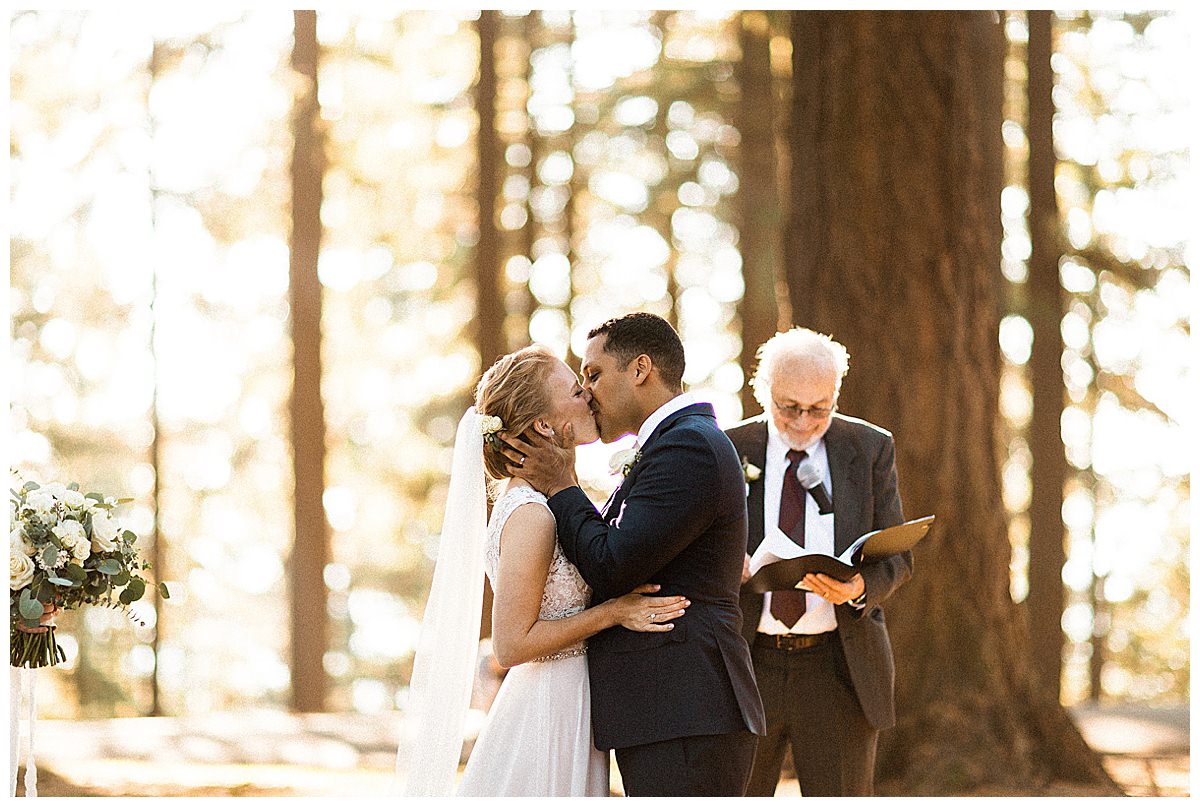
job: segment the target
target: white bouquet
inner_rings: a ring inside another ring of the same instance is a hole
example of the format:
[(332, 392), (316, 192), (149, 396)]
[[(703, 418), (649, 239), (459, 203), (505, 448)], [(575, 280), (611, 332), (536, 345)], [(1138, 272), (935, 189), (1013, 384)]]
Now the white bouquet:
[[(144, 595), (147, 582), (137, 573), (150, 568), (150, 563), (139, 560), (134, 545), (137, 536), (131, 530), (122, 530), (112, 515), (113, 508), (132, 499), (114, 499), (98, 493), (81, 494), (77, 483), (66, 486), (55, 482), (44, 487), (29, 480), (18, 490), (10, 490), (10, 666), (33, 668), (54, 665), (66, 658), (55, 640), (53, 618), (58, 609), (71, 610), (86, 604), (125, 609)], [(159, 583), (162, 598), (170, 597), (166, 585)]]

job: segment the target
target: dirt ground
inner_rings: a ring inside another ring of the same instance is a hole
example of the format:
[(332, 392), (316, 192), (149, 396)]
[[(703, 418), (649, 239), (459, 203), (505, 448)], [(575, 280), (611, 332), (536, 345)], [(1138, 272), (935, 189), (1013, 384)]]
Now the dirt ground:
[[(38, 796), (386, 796), (392, 783), (395, 745), (400, 723), (395, 715), (290, 715), (272, 712), (207, 715), (195, 718), (137, 718), (100, 721), (39, 721), (37, 728)], [(1129, 796), (1189, 796), (1190, 738), (1188, 707), (1116, 706), (1074, 710), (1086, 739), (1104, 755), (1105, 766)], [(1063, 782), (1035, 790), (984, 790), (961, 794), (973, 796), (1089, 796), (1103, 793)], [(776, 796), (797, 796), (801, 793), (795, 779), (784, 778)], [(24, 795), (24, 768), (19, 771), (17, 795)], [(613, 793), (621, 793), (619, 775), (614, 766)], [(880, 788), (880, 795), (905, 795)]]

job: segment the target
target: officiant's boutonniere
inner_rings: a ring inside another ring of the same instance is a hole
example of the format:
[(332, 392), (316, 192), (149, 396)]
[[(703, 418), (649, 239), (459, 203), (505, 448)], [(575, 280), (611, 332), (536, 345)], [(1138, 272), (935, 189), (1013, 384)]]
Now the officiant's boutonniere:
[(742, 468), (746, 482), (748, 483), (756, 481), (761, 477), (762, 471), (759, 467), (749, 462), (747, 457), (741, 456), (741, 462)]
[(609, 466), (612, 473), (619, 473), (623, 476), (627, 476), (634, 466), (640, 459), (641, 454), (639, 449), (635, 447), (619, 451), (613, 454), (609, 461)]

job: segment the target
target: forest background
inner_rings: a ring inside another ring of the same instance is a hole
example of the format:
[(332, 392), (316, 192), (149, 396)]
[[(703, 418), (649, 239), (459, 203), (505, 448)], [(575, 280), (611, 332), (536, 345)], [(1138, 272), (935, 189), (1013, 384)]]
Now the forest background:
[[(24, 477), (136, 497), (124, 515), (173, 597), (135, 605), (135, 617), (98, 608), (61, 617), (59, 635), (69, 661), (40, 677), (42, 717), (71, 720), (267, 709), (375, 714), (401, 709), (436, 551), (454, 427), (480, 371), (502, 352), (539, 341), (576, 366), (589, 327), (631, 309), (659, 312), (681, 331), (688, 359), (685, 383), (729, 425), (760, 411), (746, 387), (756, 346), (792, 323), (834, 334), (853, 357), (839, 408), (894, 431), (906, 514), (937, 513), (940, 524), (917, 551), (915, 579), (887, 606), (897, 658), (899, 726), (883, 736), (878, 775), (909, 792), (954, 792), (1017, 780), (1108, 782), (1065, 710), (1082, 703), (1187, 704), (1189, 693), (1190, 432), (1196, 407), (1189, 351), (1195, 192), (1189, 173), (1188, 33), (1175, 12), (440, 12), (350, 11), (226, 13), (199, 8), (145, 13), (28, 11), (10, 17), (10, 465)], [(606, 457), (626, 442), (580, 449), (580, 478), (600, 501), (613, 484)]]

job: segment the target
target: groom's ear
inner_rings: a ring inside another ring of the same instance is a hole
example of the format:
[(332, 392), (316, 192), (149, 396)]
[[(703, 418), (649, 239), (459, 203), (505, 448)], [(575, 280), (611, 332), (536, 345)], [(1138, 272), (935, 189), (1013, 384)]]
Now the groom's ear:
[(653, 363), (650, 357), (646, 354), (641, 354), (633, 360), (634, 377), (633, 382), (635, 386), (643, 384), (648, 379), (653, 368)]
[(534, 431), (541, 436), (548, 439), (554, 437), (554, 432), (553, 428), (547, 420), (543, 419), (537, 419), (533, 424)]

